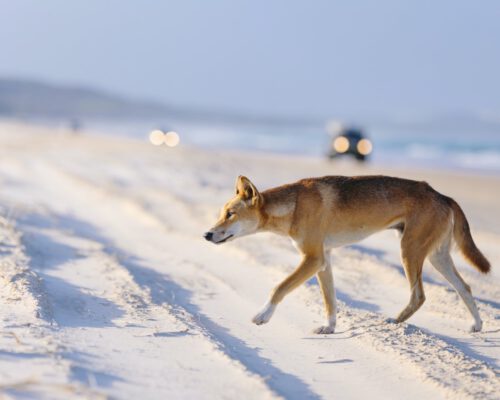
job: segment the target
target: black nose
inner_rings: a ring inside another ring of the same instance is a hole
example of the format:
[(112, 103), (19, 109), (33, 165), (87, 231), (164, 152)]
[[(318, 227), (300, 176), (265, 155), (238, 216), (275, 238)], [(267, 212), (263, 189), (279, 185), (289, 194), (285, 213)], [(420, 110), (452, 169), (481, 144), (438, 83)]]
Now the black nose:
[(207, 232), (204, 234), (204, 238), (208, 241), (211, 241), (213, 236), (213, 233), (211, 232)]

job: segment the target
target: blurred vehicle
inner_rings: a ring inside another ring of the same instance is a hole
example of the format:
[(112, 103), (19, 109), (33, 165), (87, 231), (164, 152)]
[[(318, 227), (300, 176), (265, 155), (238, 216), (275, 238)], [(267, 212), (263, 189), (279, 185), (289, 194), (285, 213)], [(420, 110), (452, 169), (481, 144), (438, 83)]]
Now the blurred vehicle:
[(373, 149), (373, 146), (370, 140), (366, 138), (362, 130), (357, 128), (345, 128), (343, 127), (338, 130), (332, 138), (331, 144), (328, 155), (330, 159), (347, 156), (353, 157), (359, 161), (365, 161), (371, 153)]

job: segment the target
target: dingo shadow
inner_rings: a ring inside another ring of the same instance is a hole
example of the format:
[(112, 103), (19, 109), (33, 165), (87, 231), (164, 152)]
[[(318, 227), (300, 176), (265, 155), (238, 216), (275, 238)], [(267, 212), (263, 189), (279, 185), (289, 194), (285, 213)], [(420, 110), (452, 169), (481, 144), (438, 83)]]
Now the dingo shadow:
[(319, 361), (318, 364), (342, 364), (355, 362), (351, 359), (340, 359), (338, 360), (330, 360), (332, 361), (327, 360), (323, 361)]
[(151, 336), (156, 337), (177, 337), (193, 335), (194, 334), (190, 332), (187, 329), (182, 331), (166, 332), (156, 332), (151, 335)]

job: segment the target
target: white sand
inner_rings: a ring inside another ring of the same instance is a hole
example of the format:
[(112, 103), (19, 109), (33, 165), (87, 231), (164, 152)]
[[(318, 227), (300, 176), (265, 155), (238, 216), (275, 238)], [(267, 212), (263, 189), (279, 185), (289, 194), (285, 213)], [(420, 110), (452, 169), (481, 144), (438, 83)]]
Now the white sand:
[[(3, 122), (0, 131), (0, 392), (11, 397), (62, 398), (256, 398), (422, 399), (459, 398), (495, 399), (499, 396), (500, 322), (500, 178), (491, 176), (354, 166), (304, 158), (245, 153), (159, 148), (134, 140), (70, 134)], [(398, 241), (393, 232), (380, 233), (357, 245), (335, 251), (332, 262), (340, 306), (337, 334), (323, 337), (311, 333), (322, 321), (322, 303), (315, 280), (286, 298), (268, 325), (257, 327), (250, 322), (275, 284), (293, 269), (299, 258), (287, 239), (263, 234), (216, 246), (202, 240), (202, 233), (212, 225), (222, 203), (232, 195), (235, 176), (245, 174), (263, 189), (309, 175), (382, 173), (424, 180), (460, 202), (469, 218), (477, 244), (492, 261), (493, 273), (482, 276), (456, 255), (458, 267), (475, 294), (484, 323), (483, 333), (468, 333), (471, 320), (459, 298), (429, 264), (425, 268), (426, 304), (405, 325), (387, 325), (383, 319), (396, 314), (408, 302), (409, 290), (399, 262)]]

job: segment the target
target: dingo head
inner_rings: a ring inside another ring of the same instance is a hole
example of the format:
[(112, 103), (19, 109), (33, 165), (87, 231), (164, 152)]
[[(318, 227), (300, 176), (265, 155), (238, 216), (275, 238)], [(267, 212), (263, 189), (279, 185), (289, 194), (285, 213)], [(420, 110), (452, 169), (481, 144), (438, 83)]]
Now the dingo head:
[(205, 233), (205, 239), (216, 244), (220, 244), (233, 239), (256, 232), (260, 224), (261, 218), (260, 210), (263, 203), (263, 198), (257, 189), (249, 179), (243, 176), (239, 176), (236, 182), (236, 196), (227, 202), (222, 208), (220, 217), (215, 226)]

